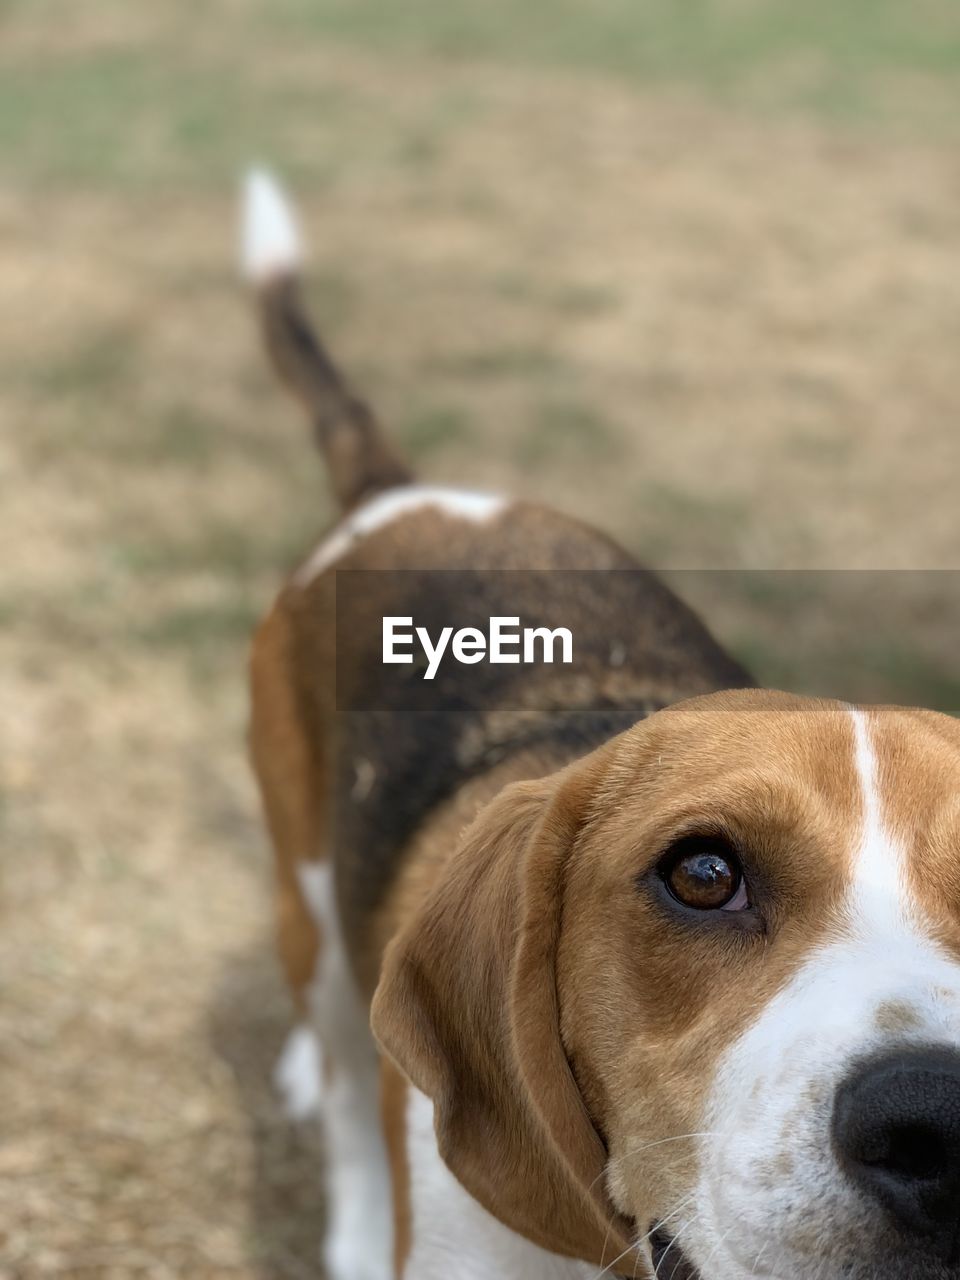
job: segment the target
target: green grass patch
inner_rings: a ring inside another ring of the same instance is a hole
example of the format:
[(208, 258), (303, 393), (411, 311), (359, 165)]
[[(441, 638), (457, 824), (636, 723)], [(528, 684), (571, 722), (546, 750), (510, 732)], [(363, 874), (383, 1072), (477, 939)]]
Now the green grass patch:
[(425, 362), (426, 372), (458, 377), (469, 380), (503, 379), (551, 374), (562, 370), (563, 362), (555, 352), (543, 347), (520, 344), (491, 345), (473, 350), (434, 356)]
[(225, 642), (234, 643), (245, 642), (250, 636), (262, 610), (262, 603), (242, 597), (231, 597), (201, 605), (192, 605), (173, 608), (131, 630), (130, 638), (146, 647), (187, 651), (198, 656), (208, 656)]
[(551, 464), (562, 467), (587, 461), (597, 464), (618, 457), (622, 451), (620, 436), (607, 419), (591, 407), (574, 402), (545, 404), (539, 411), (532, 426), (519, 436), (515, 449), (516, 461), (522, 470)]
[(764, 686), (815, 696), (826, 696), (855, 701), (924, 707), (953, 715), (960, 713), (960, 679), (955, 669), (906, 645), (880, 643), (834, 634), (816, 645), (791, 647), (780, 642), (772, 643), (754, 632), (728, 638), (730, 649)]
[[(349, 150), (319, 145), (309, 155), (283, 140), (284, 122), (298, 124), (297, 135), (303, 137), (302, 123), (315, 118), (317, 143), (334, 135), (349, 97), (340, 88), (302, 79), (272, 81), (253, 89), (246, 68), (262, 53), (253, 29), (240, 23), (225, 32), (217, 51), (191, 57), (191, 39), (205, 21), (204, 14), (184, 5), (182, 32), (168, 43), (111, 47), (68, 58), (28, 58), (4, 70), (0, 80), (0, 146), (6, 167), (13, 166), (24, 180), (68, 186), (147, 187), (178, 189), (184, 185), (214, 187), (235, 183), (238, 174), (260, 155), (281, 161), (289, 174), (317, 187), (334, 178)], [(110, 30), (109, 7), (105, 5), (104, 30)]]
[(949, 0), (920, 0), (907, 6), (898, 0), (807, 0), (753, 0), (744, 4), (723, 0), (599, 0), (587, 5), (577, 0), (483, 0), (405, 0), (291, 0), (274, 10), (278, 21), (291, 23), (300, 31), (372, 47), (455, 59), (484, 58), (518, 64), (536, 64), (616, 74), (633, 82), (677, 82), (699, 85), (722, 95), (750, 99), (765, 81), (767, 96), (779, 97), (786, 105), (865, 116), (886, 114), (884, 100), (889, 77), (924, 75), (954, 87), (960, 80), (960, 9)]
[(562, 317), (587, 318), (607, 314), (616, 309), (621, 300), (620, 293), (606, 285), (582, 283), (558, 283), (552, 278), (545, 280), (540, 276), (514, 271), (502, 273), (491, 282), (498, 296), (513, 302), (527, 305), (533, 309), (543, 308), (552, 310)]
[(251, 583), (263, 574), (275, 574), (278, 578), (302, 557), (315, 536), (315, 531), (304, 529), (305, 517), (295, 510), (289, 519), (270, 526), (208, 523), (194, 528), (186, 538), (163, 536), (154, 531), (144, 536), (117, 540), (109, 546), (108, 557), (111, 564), (122, 572), (161, 579), (168, 576), (173, 579), (196, 572), (215, 573), (220, 578), (240, 586)]
[(135, 369), (138, 356), (139, 339), (127, 330), (110, 328), (90, 335), (78, 335), (76, 344), (68, 350), (57, 353), (45, 352), (42, 359), (26, 367), (11, 371), (12, 377), (41, 395), (59, 399), (66, 396), (87, 399), (114, 392), (129, 381)]
[[(908, 129), (957, 129), (956, 95), (960, 85), (960, 7), (951, 0), (807, 0), (593, 0), (524, 0), (287, 0), (237, 6), (168, 0), (161, 23), (146, 36), (109, 39), (113, 27), (123, 32), (127, 0), (100, 0), (94, 13), (60, 2), (6, 2), (0, 16), (11, 31), (39, 35), (0, 75), (0, 154), (20, 177), (62, 184), (223, 185), (256, 156), (267, 156), (300, 184), (324, 185), (368, 164), (430, 172), (459, 134), (463, 121), (486, 109), (485, 95), (445, 90), (418, 110), (406, 102), (393, 114), (360, 79), (354, 87), (311, 70), (301, 51), (339, 44), (379, 54), (582, 72), (625, 80), (632, 85), (686, 86), (738, 105), (796, 109)], [(78, 30), (77, 46), (41, 38), (54, 25)]]
[(435, 405), (416, 412), (402, 422), (398, 434), (405, 453), (416, 461), (426, 460), (444, 447), (470, 440), (474, 435), (469, 415), (460, 409), (449, 406)]
[(960, 575), (951, 571), (735, 570), (677, 572), (668, 576), (673, 587), (713, 623), (719, 636), (764, 685), (810, 695), (854, 701), (925, 706), (952, 714), (960, 713), (960, 665), (955, 661), (952, 640), (960, 623)]

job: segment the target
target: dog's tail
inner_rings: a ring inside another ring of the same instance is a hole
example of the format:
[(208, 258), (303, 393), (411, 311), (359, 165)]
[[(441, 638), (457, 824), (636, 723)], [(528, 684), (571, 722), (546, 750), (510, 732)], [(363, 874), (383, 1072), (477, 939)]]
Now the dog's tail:
[(346, 511), (378, 491), (410, 482), (412, 474), (386, 440), (371, 409), (353, 393), (337, 369), (313, 329), (304, 306), (300, 286), (302, 250), (295, 214), (275, 180), (263, 170), (250, 171), (245, 182), (242, 227), (242, 263), (244, 274), (254, 288), (265, 345), (281, 379), (306, 408), (312, 422), (318, 444), (326, 460), (334, 493)]

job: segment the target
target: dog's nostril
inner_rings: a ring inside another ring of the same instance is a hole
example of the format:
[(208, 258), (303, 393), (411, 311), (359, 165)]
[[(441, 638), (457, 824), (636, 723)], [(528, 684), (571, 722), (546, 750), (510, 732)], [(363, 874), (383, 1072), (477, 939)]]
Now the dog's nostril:
[(848, 1077), (837, 1092), (832, 1123), (833, 1147), (843, 1170), (860, 1191), (883, 1209), (902, 1232), (927, 1241), (923, 1247), (945, 1259), (952, 1257), (960, 1220), (960, 1054), (951, 1049), (930, 1048), (905, 1050), (865, 1062)]
[(873, 1144), (865, 1144), (861, 1159), (863, 1163), (894, 1175), (924, 1181), (940, 1177), (949, 1166), (949, 1149), (941, 1134), (929, 1126), (921, 1124), (901, 1124), (875, 1136)]

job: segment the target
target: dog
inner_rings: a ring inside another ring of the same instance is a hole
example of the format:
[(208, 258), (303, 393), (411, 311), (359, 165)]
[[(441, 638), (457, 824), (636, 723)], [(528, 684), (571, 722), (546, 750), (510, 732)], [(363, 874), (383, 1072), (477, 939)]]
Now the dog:
[[(300, 295), (301, 252), (293, 212), (271, 177), (254, 173), (246, 191), (244, 254), (269, 355), (311, 419), (343, 515), (287, 581), (252, 644), (251, 754), (276, 857), (276, 940), (299, 1017), (277, 1071), (293, 1115), (320, 1114), (327, 1138), (325, 1275), (334, 1280), (589, 1280), (610, 1275), (679, 1280), (949, 1280), (960, 1276), (960, 733), (953, 719), (924, 710), (855, 706), (760, 689), (668, 588), (605, 535), (538, 505), (419, 484), (314, 335)], [(566, 621), (586, 656), (575, 674), (559, 664), (451, 669), (438, 684), (387, 681), (375, 625), (338, 636), (339, 583), (363, 574), (368, 587), (351, 597), (371, 620), (474, 617), (479, 596), (492, 617), (526, 607), (539, 620)]]

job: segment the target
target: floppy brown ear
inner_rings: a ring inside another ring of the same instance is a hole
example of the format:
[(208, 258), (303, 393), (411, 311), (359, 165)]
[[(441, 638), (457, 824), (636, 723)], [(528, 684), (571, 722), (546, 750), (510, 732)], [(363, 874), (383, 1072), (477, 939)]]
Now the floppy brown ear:
[(504, 1223), (547, 1249), (602, 1265), (626, 1250), (630, 1227), (608, 1204), (604, 1184), (605, 1148), (587, 1112), (561, 1041), (555, 958), (561, 918), (564, 866), (605, 766), (606, 747), (551, 778), (508, 786), (482, 813), (466, 834), (427, 900), (388, 948), (372, 1011), (372, 1027), (382, 1048), (435, 1104), (435, 1125), (441, 1157), (471, 1194)]

